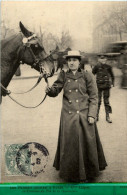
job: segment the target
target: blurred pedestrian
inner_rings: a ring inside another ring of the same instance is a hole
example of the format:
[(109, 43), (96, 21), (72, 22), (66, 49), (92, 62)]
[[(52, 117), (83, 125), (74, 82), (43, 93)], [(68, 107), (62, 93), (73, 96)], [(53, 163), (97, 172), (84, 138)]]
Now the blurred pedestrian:
[(126, 45), (123, 52), (120, 56), (122, 63), (121, 62), (122, 72), (122, 78), (121, 87), (127, 89), (127, 45)]
[(112, 69), (112, 67), (105, 62), (107, 62), (107, 58), (106, 54), (99, 54), (98, 57), (98, 61), (97, 65), (95, 65), (92, 71), (95, 76), (96, 74), (96, 79), (98, 90), (98, 104), (97, 119), (98, 122), (99, 118), (99, 110), (100, 110), (102, 95), (104, 99), (104, 103), (106, 115), (106, 120), (108, 123), (112, 123), (112, 119), (111, 121), (109, 114), (112, 113), (112, 109), (110, 104), (109, 102), (110, 94), (110, 90), (113, 85), (114, 87), (114, 75)]
[(92, 68), (90, 64), (86, 64), (85, 67), (84, 71), (85, 69), (85, 72), (92, 72)]
[(60, 73), (57, 79), (52, 86), (46, 88), (46, 92), (48, 96), (53, 97), (57, 96), (63, 88), (63, 102), (61, 114), (58, 143), (57, 150), (53, 166), (60, 171), (60, 176), (64, 179), (69, 182), (85, 182), (90, 179), (94, 177), (99, 175), (99, 170), (104, 170), (107, 165), (104, 155), (103, 150), (98, 133), (97, 127), (95, 121), (97, 110), (97, 90), (96, 83), (93, 76), (80, 68), (81, 55), (80, 55), (79, 51), (68, 51), (68, 54), (64, 57), (66, 58), (69, 70), (66, 73), (63, 69)]
[(92, 72), (92, 68), (89, 62), (89, 61), (85, 64), (84, 68), (85, 72)]

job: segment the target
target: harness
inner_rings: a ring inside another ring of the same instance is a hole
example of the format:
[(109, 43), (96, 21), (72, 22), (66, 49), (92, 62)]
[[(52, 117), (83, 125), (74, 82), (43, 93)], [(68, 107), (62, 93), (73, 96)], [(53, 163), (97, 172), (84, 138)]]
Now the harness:
[[(36, 67), (38, 64), (40, 71), (40, 76), (39, 76), (37, 81), (33, 87), (28, 90), (24, 92), (11, 92), (11, 91), (6, 89), (3, 85), (4, 84), (0, 83), (1, 88), (3, 91), (5, 95), (9, 95), (7, 96), (14, 101), (16, 103), (21, 106), (25, 108), (35, 108), (42, 104), (46, 98), (47, 94), (46, 93), (43, 99), (38, 105), (30, 107), (28, 106), (26, 106), (20, 103), (16, 100), (10, 95), (11, 93), (16, 94), (24, 94), (29, 92), (33, 90), (40, 82), (43, 77), (44, 77), (46, 84), (47, 82), (47, 86), (49, 85), (47, 76), (51, 76), (55, 73), (53, 72), (52, 71), (51, 75), (46, 75), (46, 71), (42, 65), (44, 64), (41, 61), (40, 63), (40, 59), (36, 57), (31, 47), (31, 44), (34, 42), (35, 45), (36, 43), (35, 41), (31, 41), (37, 37), (34, 33), (33, 35), (27, 38), (23, 38), (22, 43), (23, 41), (23, 46), (19, 47), (17, 54), (19, 59), (19, 55), (21, 51), (23, 52), (21, 56), (21, 60), (23, 59), (24, 53), (27, 47), (28, 49), (29, 47), (29, 50), (34, 61), (33, 65), (30, 67), (32, 68)], [(51, 53), (50, 55), (45, 57), (43, 60), (49, 60), (47, 59), (51, 60)], [(20, 63), (23, 63), (23, 61), (20, 61)]]

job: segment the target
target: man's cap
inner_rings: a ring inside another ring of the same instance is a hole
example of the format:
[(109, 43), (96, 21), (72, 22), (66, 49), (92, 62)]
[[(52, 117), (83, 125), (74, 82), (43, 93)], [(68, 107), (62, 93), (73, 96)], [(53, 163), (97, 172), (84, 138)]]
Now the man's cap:
[(108, 57), (106, 53), (99, 53), (97, 56), (102, 59), (107, 58)]
[(64, 56), (64, 58), (75, 57), (81, 58), (83, 56), (81, 56), (79, 51), (75, 50), (70, 50), (72, 51), (68, 51), (68, 54)]

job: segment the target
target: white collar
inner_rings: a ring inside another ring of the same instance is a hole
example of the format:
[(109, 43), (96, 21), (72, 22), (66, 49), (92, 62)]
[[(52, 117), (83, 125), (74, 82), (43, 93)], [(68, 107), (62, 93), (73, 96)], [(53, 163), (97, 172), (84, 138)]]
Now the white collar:
[(74, 74), (75, 75), (77, 71), (78, 70), (75, 70), (71, 72)]

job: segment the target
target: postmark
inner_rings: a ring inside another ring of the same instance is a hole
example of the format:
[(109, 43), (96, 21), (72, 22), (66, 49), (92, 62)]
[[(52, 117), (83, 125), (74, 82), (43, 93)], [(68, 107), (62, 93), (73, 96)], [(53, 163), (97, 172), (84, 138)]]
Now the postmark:
[(36, 177), (39, 173), (44, 172), (47, 164), (48, 163), (49, 153), (46, 147), (38, 143), (34, 142), (29, 142), (31, 143), (21, 144), (5, 144), (5, 162), (6, 170), (5, 175), (10, 176), (23, 176), (23, 175)]
[(25, 174), (24, 175), (36, 177), (39, 173), (44, 172), (48, 161), (49, 153), (47, 149), (42, 145), (38, 143), (34, 142), (29, 142), (31, 143), (27, 143), (21, 147), (19, 149), (16, 156), (16, 160), (17, 166), (21, 173)]

